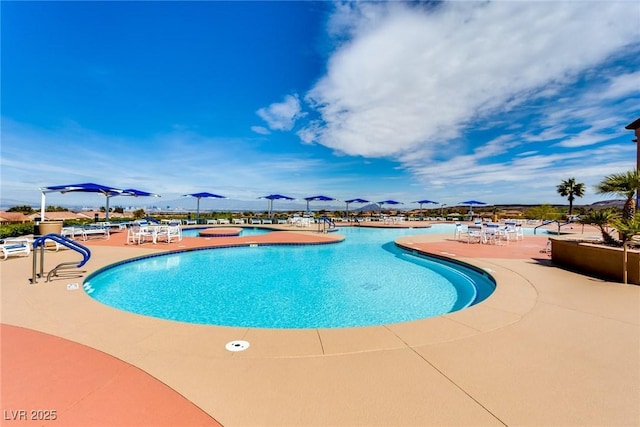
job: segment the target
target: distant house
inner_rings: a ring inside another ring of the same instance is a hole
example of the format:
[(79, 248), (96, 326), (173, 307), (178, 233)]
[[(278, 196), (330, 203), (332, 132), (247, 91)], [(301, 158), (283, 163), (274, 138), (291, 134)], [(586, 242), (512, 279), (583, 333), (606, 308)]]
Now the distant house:
[[(70, 211), (62, 211), (60, 212), (45, 212), (45, 217), (41, 220), (52, 221), (77, 220), (87, 219), (78, 214)], [(40, 218), (40, 212), (29, 215), (30, 220), (33, 221), (37, 218)]]
[(11, 224), (28, 223), (32, 221), (30, 217), (21, 212), (12, 212), (0, 211), (0, 224), (4, 225)]

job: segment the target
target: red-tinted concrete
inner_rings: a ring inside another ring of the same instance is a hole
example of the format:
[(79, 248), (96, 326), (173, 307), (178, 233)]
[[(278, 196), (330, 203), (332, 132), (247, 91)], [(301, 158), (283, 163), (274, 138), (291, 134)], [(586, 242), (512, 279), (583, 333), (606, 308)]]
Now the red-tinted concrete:
[(19, 327), (0, 324), (1, 337), (2, 373), (1, 383), (2, 413), (1, 426), (103, 426), (107, 427), (124, 426), (221, 426), (218, 422), (172, 389), (134, 366), (99, 351), (58, 337)]

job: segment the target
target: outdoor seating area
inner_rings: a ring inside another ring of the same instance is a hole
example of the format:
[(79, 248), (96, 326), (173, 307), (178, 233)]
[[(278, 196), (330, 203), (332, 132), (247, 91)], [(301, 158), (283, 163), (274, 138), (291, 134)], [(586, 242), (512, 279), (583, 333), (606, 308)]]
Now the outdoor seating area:
[(468, 243), (475, 243), (495, 245), (505, 245), (512, 241), (524, 240), (524, 235), (521, 224), (509, 221), (503, 224), (488, 222), (477, 222), (465, 226), (460, 223), (456, 224), (455, 232), (454, 236), (456, 240), (462, 240)]
[(161, 242), (169, 243), (183, 240), (182, 239), (182, 228), (180, 223), (176, 221), (163, 224), (154, 224), (143, 221), (131, 223), (127, 231), (126, 245), (133, 244), (140, 245), (146, 242), (154, 244)]

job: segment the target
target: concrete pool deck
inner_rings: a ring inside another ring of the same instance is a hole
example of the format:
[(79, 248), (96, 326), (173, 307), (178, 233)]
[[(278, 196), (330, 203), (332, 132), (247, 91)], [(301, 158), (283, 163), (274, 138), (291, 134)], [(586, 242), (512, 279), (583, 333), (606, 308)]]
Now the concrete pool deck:
[[(465, 261), (491, 272), (499, 284), (495, 293), (484, 302), (465, 310), (425, 320), (367, 328), (279, 330), (194, 325), (135, 315), (100, 304), (80, 290), (67, 290), (67, 284), (82, 283), (83, 277), (69, 277), (30, 285), (32, 258), (12, 258), (0, 264), (2, 283), (2, 395), (3, 425), (20, 425), (20, 421), (6, 420), (18, 410), (57, 410), (57, 420), (47, 424), (24, 420), (23, 425), (217, 425), (234, 426), (471, 425), (640, 425), (640, 288), (596, 279), (556, 268), (540, 250), (546, 246), (546, 237), (529, 237), (505, 246), (470, 244), (454, 241), (450, 235), (427, 234), (399, 239), (400, 243), (416, 249)], [(125, 246), (123, 233), (114, 233), (111, 239), (86, 241), (93, 254), (87, 268), (89, 273), (118, 260), (175, 249), (231, 243), (222, 238), (186, 238), (175, 244)], [(337, 234), (281, 233), (245, 237), (259, 243), (261, 238), (287, 242), (325, 243)], [(46, 270), (60, 262), (77, 259), (79, 255), (66, 250), (46, 253)], [(233, 340), (247, 340), (252, 345), (244, 352), (229, 353), (224, 345)], [(161, 414), (174, 422), (160, 424), (154, 416)], [(179, 416), (166, 409), (175, 405)]]

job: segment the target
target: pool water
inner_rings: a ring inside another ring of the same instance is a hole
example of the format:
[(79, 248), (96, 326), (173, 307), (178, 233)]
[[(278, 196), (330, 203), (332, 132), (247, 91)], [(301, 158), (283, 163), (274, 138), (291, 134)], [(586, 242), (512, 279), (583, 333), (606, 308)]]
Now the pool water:
[(325, 328), (367, 326), (401, 322), (435, 316), (464, 308), (485, 298), (493, 291), (495, 284), (487, 274), (457, 265), (411, 254), (396, 247), (393, 241), (400, 236), (433, 233), (434, 229), (369, 229), (354, 227), (339, 230), (347, 237), (342, 243), (310, 246), (261, 246), (189, 251), (151, 257), (106, 268), (89, 277), (84, 286), (89, 295), (102, 303), (134, 313), (192, 323), (246, 327), (281, 328)]
[[(264, 234), (270, 232), (271, 230), (259, 228), (251, 227), (243, 227), (240, 236), (244, 236), (257, 235)], [(203, 228), (195, 228), (183, 229), (182, 232), (183, 237), (200, 237), (199, 233), (204, 230), (210, 229), (210, 227)]]

